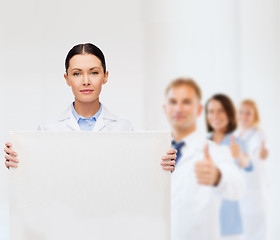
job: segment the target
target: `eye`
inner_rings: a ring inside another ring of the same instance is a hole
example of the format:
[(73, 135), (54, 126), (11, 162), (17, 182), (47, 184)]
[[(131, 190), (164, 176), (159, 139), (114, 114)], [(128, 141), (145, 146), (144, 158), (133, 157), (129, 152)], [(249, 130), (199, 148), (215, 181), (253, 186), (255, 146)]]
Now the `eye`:
[(188, 105), (192, 103), (191, 100), (187, 99), (188, 100), (184, 100), (184, 104)]
[(99, 72), (93, 72), (90, 74), (95, 75), (99, 74), (97, 73)]
[(79, 76), (81, 74), (77, 72), (72, 75), (76, 76)]

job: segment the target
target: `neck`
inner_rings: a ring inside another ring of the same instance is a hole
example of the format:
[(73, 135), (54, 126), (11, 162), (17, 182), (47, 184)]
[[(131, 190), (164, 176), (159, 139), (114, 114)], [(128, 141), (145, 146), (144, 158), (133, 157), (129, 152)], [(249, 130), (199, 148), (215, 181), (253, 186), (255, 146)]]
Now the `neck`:
[(242, 127), (241, 125), (240, 130), (240, 134), (241, 136), (245, 134), (251, 127), (243, 127), (245, 126)]
[(190, 127), (185, 129), (173, 128), (172, 132), (172, 136), (176, 142), (180, 141), (195, 131), (196, 131), (196, 124), (194, 124), (194, 125)]
[(215, 131), (213, 133), (213, 138), (212, 140), (216, 143), (218, 144), (222, 141), (226, 134), (225, 135), (225, 131), (219, 130)]
[(81, 116), (85, 118), (87, 118), (95, 115), (98, 111), (100, 107), (99, 98), (94, 101), (94, 102), (85, 103), (78, 101), (80, 100), (75, 99), (75, 103), (74, 107), (77, 113)]

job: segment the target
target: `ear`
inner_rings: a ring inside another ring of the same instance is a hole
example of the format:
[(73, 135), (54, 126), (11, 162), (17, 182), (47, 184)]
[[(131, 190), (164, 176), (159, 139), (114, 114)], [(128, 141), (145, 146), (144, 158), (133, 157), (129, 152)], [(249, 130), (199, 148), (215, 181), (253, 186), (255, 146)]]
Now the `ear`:
[(107, 70), (104, 75), (104, 78), (102, 84), (105, 85), (106, 84), (108, 80), (109, 73)]
[(166, 113), (166, 105), (165, 103), (162, 107), (165, 113)]
[(200, 116), (202, 114), (203, 110), (203, 105), (201, 103), (198, 108), (198, 116)]
[(68, 78), (68, 76), (65, 72), (64, 77), (68, 86), (71, 86), (70, 82)]

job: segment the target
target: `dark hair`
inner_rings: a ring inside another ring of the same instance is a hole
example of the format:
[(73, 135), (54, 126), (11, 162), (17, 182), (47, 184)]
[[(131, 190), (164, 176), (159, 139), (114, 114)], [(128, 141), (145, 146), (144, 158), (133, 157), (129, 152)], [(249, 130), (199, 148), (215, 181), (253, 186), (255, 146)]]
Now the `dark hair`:
[(106, 67), (105, 58), (101, 50), (96, 46), (90, 43), (86, 43), (84, 44), (79, 44), (73, 47), (68, 53), (65, 60), (65, 67), (66, 73), (67, 73), (69, 66), (70, 59), (74, 56), (78, 54), (91, 54), (97, 57), (101, 62), (104, 72), (105, 74), (106, 70)]
[(210, 125), (207, 119), (208, 111), (208, 106), (210, 101), (212, 100), (216, 100), (220, 102), (224, 109), (228, 118), (228, 124), (227, 128), (226, 133), (229, 133), (233, 131), (237, 128), (236, 111), (234, 105), (229, 97), (223, 94), (216, 94), (210, 98), (207, 102), (205, 108), (205, 115), (207, 130), (208, 132), (212, 132), (214, 130)]

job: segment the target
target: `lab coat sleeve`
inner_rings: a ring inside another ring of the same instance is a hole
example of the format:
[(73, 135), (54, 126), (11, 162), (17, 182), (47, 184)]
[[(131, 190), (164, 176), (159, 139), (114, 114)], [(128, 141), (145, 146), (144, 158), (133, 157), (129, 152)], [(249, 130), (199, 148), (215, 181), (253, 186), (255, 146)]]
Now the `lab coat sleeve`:
[(261, 144), (263, 140), (264, 139), (263, 134), (260, 130), (256, 130), (253, 136), (251, 137), (250, 142), (248, 148), (248, 152), (249, 156), (254, 160), (252, 161), (256, 161), (260, 160), (258, 155), (261, 145)]
[(237, 200), (241, 199), (244, 195), (246, 190), (246, 186), (244, 177), (234, 162), (231, 156), (229, 148), (225, 146), (214, 146), (212, 157), (221, 174), (221, 178), (219, 183), (214, 189), (215, 193), (220, 195), (224, 198), (230, 200)]

